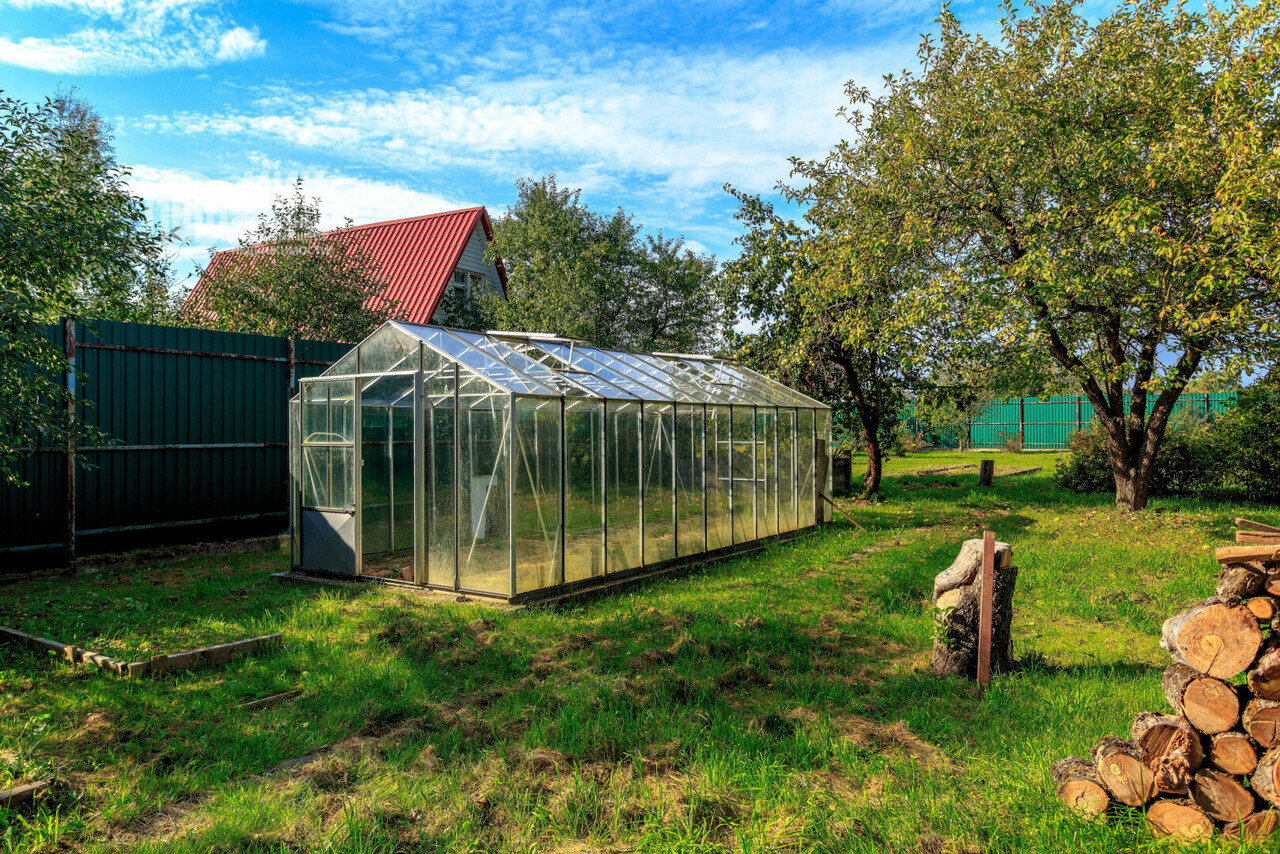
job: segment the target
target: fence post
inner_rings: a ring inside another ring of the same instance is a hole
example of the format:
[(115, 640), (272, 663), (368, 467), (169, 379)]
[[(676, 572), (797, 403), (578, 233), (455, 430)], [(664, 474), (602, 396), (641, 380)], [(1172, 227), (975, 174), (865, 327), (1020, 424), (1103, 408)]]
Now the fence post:
[(65, 529), (67, 564), (71, 566), (76, 556), (76, 459), (76, 406), (78, 395), (78, 386), (75, 370), (76, 349), (75, 322), (70, 318), (64, 318), (64, 343), (67, 366), (64, 375), (64, 387), (67, 393), (66, 406), (65, 494), (66, 510)]
[(1025, 397), (1019, 397), (1019, 441), (1024, 450), (1026, 445), (1025, 420)]
[(1209, 393), (1205, 392), (1203, 395), (1204, 415), (1207, 419), (1210, 411), (1210, 404)]
[(1076, 427), (1077, 431), (1083, 430), (1082, 407), (1082, 403), (1081, 396), (1077, 395), (1076, 398)]
[(296, 384), (296, 374), (295, 339), (291, 337), (285, 337), (286, 374), (287, 389), (286, 402), (286, 410), (288, 405), (287, 401), (292, 397), (295, 392)]

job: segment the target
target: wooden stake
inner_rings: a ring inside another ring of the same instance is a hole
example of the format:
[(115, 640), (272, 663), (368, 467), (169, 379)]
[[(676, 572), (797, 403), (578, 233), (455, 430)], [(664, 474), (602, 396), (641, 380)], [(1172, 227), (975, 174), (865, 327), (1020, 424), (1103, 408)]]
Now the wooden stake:
[(865, 532), (866, 529), (858, 523), (842, 509), (837, 505), (828, 497), (824, 494), (820, 493), (821, 497), (833, 508), (859, 529)]
[(995, 550), (995, 534), (991, 531), (985, 531), (983, 537), (983, 547), (981, 571), (981, 595), (979, 629), (977, 674), (978, 688), (980, 696), (990, 681)]

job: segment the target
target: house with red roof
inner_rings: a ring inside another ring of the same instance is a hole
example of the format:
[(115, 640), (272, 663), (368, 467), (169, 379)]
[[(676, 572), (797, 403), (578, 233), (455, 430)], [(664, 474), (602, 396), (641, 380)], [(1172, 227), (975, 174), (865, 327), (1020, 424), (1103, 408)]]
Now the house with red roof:
[[(486, 208), (478, 207), (345, 228), (341, 231), (378, 263), (380, 275), (386, 279), (385, 297), (398, 303), (397, 318), (419, 324), (448, 323), (440, 309), (447, 292), (466, 300), (486, 291), (506, 293), (507, 275), (501, 259), (486, 262), (485, 253), (494, 232)], [(215, 253), (205, 271), (207, 275), (224, 265), (233, 263), (240, 248)], [(199, 310), (203, 277), (187, 297), (184, 308)]]

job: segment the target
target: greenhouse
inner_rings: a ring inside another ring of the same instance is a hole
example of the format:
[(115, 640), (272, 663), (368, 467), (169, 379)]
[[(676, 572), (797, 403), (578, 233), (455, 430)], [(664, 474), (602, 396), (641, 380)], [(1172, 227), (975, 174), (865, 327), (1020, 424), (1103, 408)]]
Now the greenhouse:
[(829, 407), (732, 361), (691, 355), (630, 353), (596, 348), (575, 340), (514, 332), (479, 333), (392, 321), (385, 324), (318, 377), (302, 381), (290, 407), (292, 564), (304, 572), (367, 577), (514, 600), (561, 594), (618, 579), (671, 568), (830, 520)]

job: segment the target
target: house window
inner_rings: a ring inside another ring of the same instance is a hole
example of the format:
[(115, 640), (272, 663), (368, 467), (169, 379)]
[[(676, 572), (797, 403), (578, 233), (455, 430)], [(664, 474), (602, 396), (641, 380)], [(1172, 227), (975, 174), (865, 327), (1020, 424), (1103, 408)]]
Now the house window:
[(484, 292), (487, 288), (487, 277), (482, 274), (466, 271), (456, 270), (452, 273), (451, 284), (455, 298), (463, 301), (471, 295)]

